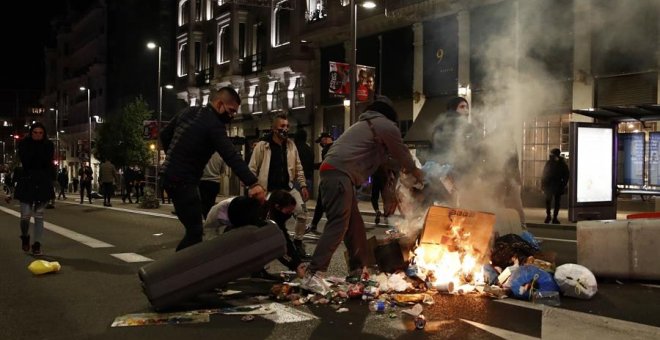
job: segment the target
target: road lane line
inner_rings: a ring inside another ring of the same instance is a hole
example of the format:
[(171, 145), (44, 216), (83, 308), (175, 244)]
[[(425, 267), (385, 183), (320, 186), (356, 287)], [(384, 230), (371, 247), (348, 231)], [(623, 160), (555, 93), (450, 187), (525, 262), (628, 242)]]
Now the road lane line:
[(131, 263), (140, 262), (147, 262), (154, 261), (153, 259), (134, 253), (118, 253), (114, 254), (109, 254), (112, 256), (125, 262)]
[(519, 333), (501, 328), (496, 327), (473, 321), (460, 318), (459, 320), (489, 333), (505, 339), (527, 340), (542, 339), (540, 338), (531, 336), (521, 333)]
[[(67, 229), (48, 222), (44, 221), (44, 228), (65, 237), (81, 243), (88, 246), (92, 248), (104, 248), (115, 247), (113, 245)], [(5, 208), (0, 206), (0, 210), (6, 213), (20, 218), (20, 213), (10, 209)]]
[(112, 207), (108, 207), (93, 205), (86, 204), (82, 205), (78, 203), (64, 201), (59, 203), (63, 203), (71, 205), (77, 205), (81, 206), (97, 208), (102, 209), (107, 209), (119, 211), (139, 214), (151, 216), (162, 217), (174, 219), (177, 219), (177, 216), (169, 214), (158, 213), (139, 210), (135, 210), (122, 208)]

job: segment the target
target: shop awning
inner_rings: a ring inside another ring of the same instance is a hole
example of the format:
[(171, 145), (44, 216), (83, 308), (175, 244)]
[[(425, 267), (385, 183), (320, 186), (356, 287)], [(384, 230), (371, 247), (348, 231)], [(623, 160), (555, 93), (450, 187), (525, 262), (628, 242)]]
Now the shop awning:
[(430, 146), (431, 140), (431, 136), (436, 119), (441, 114), (446, 110), (445, 105), (446, 107), (447, 97), (435, 97), (431, 98), (427, 98), (425, 103), (417, 117), (404, 137), (404, 142), (409, 145), (415, 147), (419, 147), (421, 146), (426, 147)]
[(645, 105), (625, 106), (608, 106), (592, 109), (580, 109), (572, 110), (572, 112), (587, 116), (602, 121), (607, 122), (638, 121), (643, 122), (660, 120), (660, 105), (656, 104), (643, 104)]

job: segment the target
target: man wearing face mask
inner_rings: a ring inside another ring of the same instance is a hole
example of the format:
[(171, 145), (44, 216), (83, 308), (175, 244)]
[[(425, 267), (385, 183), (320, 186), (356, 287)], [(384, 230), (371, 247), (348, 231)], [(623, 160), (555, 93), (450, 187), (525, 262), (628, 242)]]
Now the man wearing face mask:
[[(306, 180), (298, 151), (294, 142), (288, 138), (289, 121), (286, 115), (282, 114), (275, 117), (272, 124), (272, 132), (259, 141), (253, 151), (249, 165), (250, 169), (258, 178), (260, 185), (266, 188), (269, 193), (278, 190), (284, 190), (292, 195), (296, 200), (297, 204), (294, 213), (296, 220), (294, 243), (301, 258), (310, 258), (304, 249), (303, 242), (307, 219), (304, 203), (309, 197)], [(294, 186), (294, 182), (301, 188), (299, 192)]]
[(241, 102), (240, 98), (236, 91), (229, 87), (224, 87), (216, 91), (212, 89), (209, 98), (209, 103), (203, 107), (190, 107), (174, 118), (160, 133), (161, 141), (166, 154), (166, 158), (161, 169), (161, 175), (165, 189), (172, 200), (177, 216), (186, 229), (185, 235), (177, 247), (177, 251), (202, 241), (203, 230), (202, 225), (202, 205), (198, 187), (205, 166), (214, 152), (218, 152), (224, 161), (239, 178), (244, 185), (249, 187), (248, 196), (254, 197), (263, 202), (265, 198), (265, 191), (240, 155), (227, 135), (226, 126), (234, 117)]

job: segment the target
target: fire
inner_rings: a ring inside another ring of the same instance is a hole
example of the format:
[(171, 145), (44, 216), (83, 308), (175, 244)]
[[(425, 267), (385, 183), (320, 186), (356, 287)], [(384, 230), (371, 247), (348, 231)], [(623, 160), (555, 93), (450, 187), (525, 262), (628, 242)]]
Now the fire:
[(487, 251), (494, 221), (494, 215), (486, 213), (436, 206), (429, 209), (418, 247), (414, 251), (414, 261), (420, 274), (437, 289), (452, 292), (453, 288), (465, 284), (483, 284), (483, 266), (487, 261)]

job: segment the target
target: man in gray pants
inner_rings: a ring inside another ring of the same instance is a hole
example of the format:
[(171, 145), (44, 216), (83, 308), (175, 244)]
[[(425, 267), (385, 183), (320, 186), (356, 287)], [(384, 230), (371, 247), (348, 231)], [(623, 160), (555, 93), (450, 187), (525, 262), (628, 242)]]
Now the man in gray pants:
[(423, 182), (423, 173), (416, 166), (408, 149), (403, 142), (397, 124), (397, 115), (390, 100), (385, 97), (379, 97), (360, 115), (359, 120), (340, 136), (328, 153), (320, 168), (320, 189), (323, 203), (326, 209), (327, 222), (302, 281), (301, 288), (323, 295), (329, 291), (329, 287), (323, 279), (320, 273), (326, 271), (333, 255), (342, 240), (348, 250), (349, 262), (349, 269), (353, 274), (362, 275), (366, 274), (367, 255), (367, 243), (364, 223), (358, 209), (358, 201), (356, 196), (355, 187), (361, 184), (382, 164), (391, 158), (399, 163), (404, 172), (408, 172), (420, 182)]

